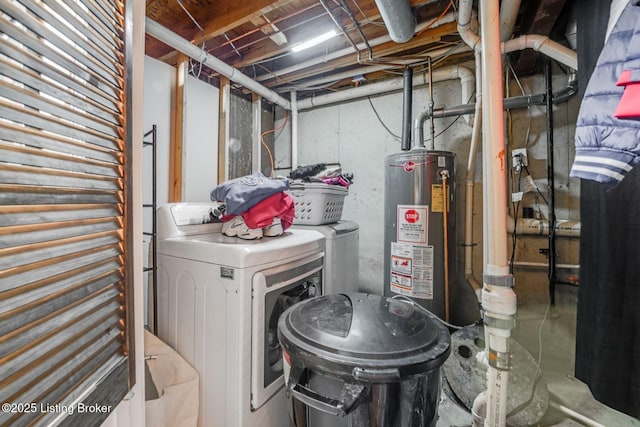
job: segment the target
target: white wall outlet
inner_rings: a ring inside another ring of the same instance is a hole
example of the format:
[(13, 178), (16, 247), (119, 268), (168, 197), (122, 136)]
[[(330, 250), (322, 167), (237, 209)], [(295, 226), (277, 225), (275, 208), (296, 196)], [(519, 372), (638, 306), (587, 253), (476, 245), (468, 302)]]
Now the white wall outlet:
[(528, 159), (527, 155), (526, 148), (521, 148), (517, 149), (512, 149), (512, 165), (514, 169), (519, 172), (522, 166), (528, 166)]

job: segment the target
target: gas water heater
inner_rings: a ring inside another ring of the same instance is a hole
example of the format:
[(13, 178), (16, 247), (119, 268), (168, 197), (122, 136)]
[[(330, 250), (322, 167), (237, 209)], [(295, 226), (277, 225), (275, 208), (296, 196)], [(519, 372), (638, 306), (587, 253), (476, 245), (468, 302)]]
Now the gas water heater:
[(442, 319), (449, 317), (449, 284), (455, 270), (455, 154), (451, 152), (428, 150), (422, 147), (390, 155), (385, 159), (384, 216), (385, 221), (384, 240), (384, 296), (403, 295), (409, 297)]

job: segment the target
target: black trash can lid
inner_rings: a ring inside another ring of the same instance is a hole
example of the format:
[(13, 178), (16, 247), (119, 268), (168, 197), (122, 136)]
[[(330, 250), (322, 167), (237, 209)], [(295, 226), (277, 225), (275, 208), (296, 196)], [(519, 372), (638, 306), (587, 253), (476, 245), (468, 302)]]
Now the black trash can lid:
[(282, 344), (295, 364), (297, 357), (304, 358), (304, 364), (313, 369), (313, 364), (321, 365), (326, 370), (350, 373), (356, 368), (395, 369), (401, 376), (425, 372), (440, 366), (450, 353), (450, 335), (445, 326), (430, 313), (420, 307), (402, 299), (396, 299), (375, 295), (359, 293), (327, 295), (306, 300), (289, 308), (279, 319), (278, 334)]

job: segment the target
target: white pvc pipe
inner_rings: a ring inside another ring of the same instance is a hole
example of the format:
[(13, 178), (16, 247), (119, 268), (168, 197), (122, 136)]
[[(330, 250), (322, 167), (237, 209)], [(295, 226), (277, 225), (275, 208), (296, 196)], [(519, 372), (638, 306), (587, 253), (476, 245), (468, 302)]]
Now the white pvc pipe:
[(466, 175), (465, 220), (465, 245), (464, 249), (465, 257), (465, 278), (468, 284), (472, 287), (479, 302), (481, 302), (481, 290), (482, 286), (478, 281), (473, 274), (473, 221), (474, 187), (475, 173), (477, 153), (482, 136), (482, 80), (481, 53), (475, 50), (475, 65), (476, 89), (475, 112), (467, 165)]
[[(502, 42), (499, 47), (502, 54), (506, 53), (531, 48), (577, 71), (577, 53), (574, 51), (550, 39), (546, 36), (531, 34), (521, 36), (517, 38)], [(473, 28), (475, 20), (472, 16), (472, 0), (460, 0), (460, 7), (458, 19), (458, 31), (461, 37), (466, 44), (475, 50), (481, 49), (481, 40), (479, 36), (473, 32)]]
[[(516, 235), (537, 235), (548, 236), (549, 232), (549, 221), (545, 220), (530, 218), (519, 218), (516, 223), (513, 217), (509, 216), (508, 215), (507, 230), (510, 234), (514, 232), (514, 223), (516, 224), (515, 229)], [(556, 220), (555, 227), (555, 236), (572, 237), (580, 237), (581, 227), (581, 222), (573, 220)]]
[[(510, 277), (508, 262), (507, 239), (506, 157), (505, 150), (502, 78), (502, 65), (500, 47), (499, 0), (485, 0), (480, 2), (482, 66), (483, 146), (483, 169), (485, 170), (483, 215), (485, 248), (487, 252), (485, 258), (485, 273), (487, 277), (503, 278)], [(511, 331), (507, 326), (501, 328), (490, 326), (490, 321), (509, 323), (515, 316), (517, 309), (515, 293), (511, 287), (503, 286), (496, 286), (485, 281), (482, 292), (482, 303), (487, 323), (486, 329), (488, 338), (487, 349), (497, 358), (488, 366), (487, 377), (487, 398), (485, 427), (502, 427), (506, 426), (507, 388), (509, 373), (507, 368), (499, 366), (501, 358), (509, 359), (509, 342)], [(466, 7), (471, 7), (467, 0), (463, 0), (460, 7), (464, 1)]]
[[(306, 68), (330, 61), (345, 56), (354, 54), (354, 50), (350, 45), (349, 47), (298, 63), (298, 64), (277, 70), (273, 70), (269, 72), (256, 77), (256, 81), (262, 81), (281, 76)], [(456, 21), (457, 13), (448, 13), (430, 26), (429, 23), (421, 23), (416, 28), (416, 33), (428, 28), (435, 28), (444, 24)], [(387, 35), (368, 40), (369, 47), (374, 47), (384, 43), (390, 42), (391, 38)], [(359, 51), (366, 53), (367, 46), (364, 42), (356, 45)]]
[(293, 170), (297, 168), (298, 164), (298, 118), (299, 116), (297, 104), (297, 94), (295, 90), (290, 92), (291, 104), (291, 169)]
[[(487, 394), (488, 396), (484, 423), (485, 427), (502, 427), (506, 426), (507, 401), (509, 370), (504, 370), (496, 369), (489, 365), (487, 375)], [(505, 336), (499, 333), (506, 331), (504, 329), (492, 328), (487, 328), (489, 332), (491, 348), (507, 354), (509, 350), (508, 343), (510, 332)]]
[(565, 406), (555, 402), (552, 400), (548, 403), (551, 407), (562, 412), (567, 415), (571, 418), (588, 427), (606, 427), (606, 426), (591, 419)]
[(480, 38), (473, 30), (472, 25), (476, 20), (472, 18), (472, 10), (473, 0), (459, 0), (459, 8), (457, 24), (458, 33), (468, 46), (475, 50), (480, 49)]
[(504, 42), (501, 47), (503, 53), (513, 52), (530, 48), (539, 52), (575, 70), (578, 70), (577, 57), (577, 53), (569, 48), (561, 45), (542, 35), (524, 35), (517, 38)]
[(177, 34), (147, 17), (145, 21), (146, 25), (145, 30), (149, 35), (192, 58), (199, 61), (235, 82), (255, 93), (287, 110), (291, 109), (289, 101), (270, 89), (253, 80), (238, 70), (230, 66)]
[[(298, 111), (324, 105), (375, 95), (383, 93), (402, 90), (403, 88), (403, 77), (385, 80), (379, 83), (374, 83), (346, 90), (308, 98), (302, 100), (297, 103)], [(473, 73), (469, 69), (459, 66), (449, 66), (437, 70), (433, 72), (432, 80), (436, 82), (455, 79), (459, 79), (463, 82), (462, 95), (465, 104), (475, 89), (475, 85)], [(428, 84), (428, 76), (424, 74), (418, 74), (413, 77), (413, 84), (414, 88)]]
[[(360, 75), (381, 71), (392, 68), (397, 68), (398, 65), (407, 65), (415, 63), (415, 58), (411, 60), (402, 60), (394, 61), (394, 64), (383, 64), (359, 67), (361, 68), (352, 69), (339, 73), (331, 74), (312, 80), (306, 80), (302, 83), (295, 86), (299, 88), (309, 88), (331, 82), (333, 82)], [(456, 53), (460, 53), (470, 50), (466, 45), (461, 44), (453, 48), (450, 47), (437, 49), (429, 52), (429, 56), (434, 60), (445, 54)]]
[(486, 228), (489, 245), (487, 256), (487, 266), (496, 270), (496, 274), (503, 272), (508, 275), (508, 258), (506, 224), (507, 223), (506, 170), (507, 164), (505, 150), (502, 75), (502, 67), (499, 36), (499, 17), (498, 0), (488, 0), (479, 2), (483, 6), (482, 21), (482, 69), (483, 83), (482, 87), (483, 133), (484, 140), (483, 151), (483, 167), (487, 172), (485, 187), (491, 191), (485, 191), (485, 198), (484, 203), (485, 213), (484, 217), (489, 221)]

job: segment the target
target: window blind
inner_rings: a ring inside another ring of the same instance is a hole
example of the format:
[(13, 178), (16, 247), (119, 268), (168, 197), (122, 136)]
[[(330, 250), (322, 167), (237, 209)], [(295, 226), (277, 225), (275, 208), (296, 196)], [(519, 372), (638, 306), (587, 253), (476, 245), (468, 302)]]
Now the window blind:
[(42, 425), (53, 424), (99, 425), (131, 386), (131, 311), (128, 305), (131, 284), (128, 279), (128, 193), (127, 70), (127, 10), (124, 0), (3, 0), (0, 5), (0, 404), (0, 425)]

